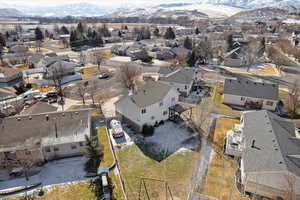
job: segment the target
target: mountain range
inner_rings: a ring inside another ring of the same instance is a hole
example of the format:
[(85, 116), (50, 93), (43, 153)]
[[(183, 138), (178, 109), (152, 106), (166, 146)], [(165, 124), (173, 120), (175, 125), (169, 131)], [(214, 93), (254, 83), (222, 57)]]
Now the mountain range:
[[(13, 8), (9, 8), (9, 4), (4, 4), (0, 5), (0, 13), (0, 17), (18, 17), (26, 15), (29, 16), (54, 16), (59, 17), (71, 15), (74, 16), (88, 16), (127, 17), (151, 17), (151, 15), (155, 16), (172, 16), (176, 17), (188, 14), (195, 14), (194, 18), (200, 17), (201, 18), (206, 15), (213, 18), (218, 17), (222, 18), (231, 16), (243, 11), (268, 7), (273, 7), (280, 8), (288, 6), (293, 6), (297, 7), (300, 6), (300, 0), (199, 0), (198, 3), (186, 3), (182, 0), (182, 3), (166, 3), (153, 6), (138, 7), (134, 6), (129, 6), (132, 8), (127, 8), (115, 6), (110, 6), (106, 4), (102, 6), (98, 4), (88, 3), (76, 3), (57, 6), (44, 6), (40, 5), (34, 6), (23, 6), (13, 5)], [(184, 10), (187, 13), (183, 13)]]

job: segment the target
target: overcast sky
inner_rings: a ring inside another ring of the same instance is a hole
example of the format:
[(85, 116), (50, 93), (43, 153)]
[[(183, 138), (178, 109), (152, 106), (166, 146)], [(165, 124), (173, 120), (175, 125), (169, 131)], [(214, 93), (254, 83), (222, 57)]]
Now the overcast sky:
[(190, 2), (198, 2), (202, 0), (0, 0), (1, 7), (11, 6), (15, 5), (22, 6), (20, 5), (31, 6), (54, 6), (72, 3), (83, 3), (81, 2), (87, 3), (91, 3), (99, 5), (135, 5), (139, 6), (144, 5), (154, 5), (164, 3), (172, 3), (181, 2), (179, 3), (185, 2), (189, 3)]

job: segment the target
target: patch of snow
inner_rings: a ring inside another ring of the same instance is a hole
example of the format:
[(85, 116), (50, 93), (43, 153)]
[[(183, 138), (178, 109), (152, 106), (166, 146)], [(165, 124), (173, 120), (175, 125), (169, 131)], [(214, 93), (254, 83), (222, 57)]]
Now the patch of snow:
[(51, 185), (67, 183), (77, 181), (85, 180), (89, 179), (85, 177), (86, 173), (84, 169), (85, 158), (83, 156), (79, 157), (76, 157), (58, 160), (49, 162), (43, 166), (40, 172), (34, 176), (30, 176), (28, 181), (24, 178), (17, 178), (6, 181), (2, 181), (0, 185), (0, 190), (4, 190), (6, 189), (35, 184), (38, 183), (42, 183), (42, 187)]

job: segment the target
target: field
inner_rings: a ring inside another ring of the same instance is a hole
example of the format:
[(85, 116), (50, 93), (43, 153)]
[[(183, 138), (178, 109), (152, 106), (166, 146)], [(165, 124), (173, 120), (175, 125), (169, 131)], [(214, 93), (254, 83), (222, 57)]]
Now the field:
[[(235, 185), (235, 173), (239, 165), (232, 159), (216, 153), (213, 157), (208, 169), (208, 171), (204, 187), (202, 193), (209, 196), (214, 197), (220, 200), (251, 200), (246, 197), (242, 197)], [(239, 120), (235, 119), (221, 118), (217, 120), (214, 135), (213, 142), (219, 147), (224, 145), (224, 139), (226, 135), (226, 132), (234, 127), (234, 124), (239, 123)]]
[[(89, 187), (90, 183), (88, 182), (77, 182), (79, 183), (74, 183), (66, 184), (62, 186), (54, 186), (48, 189), (49, 190), (44, 189), (44, 195), (36, 198), (34, 199), (43, 200), (76, 200), (97, 200), (96, 196), (94, 194)], [(16, 197), (14, 198), (7, 198), (2, 200), (22, 200), (25, 198), (21, 197)]]
[[(156, 180), (145, 180), (145, 184), (147, 188), (149, 195), (152, 199), (164, 199), (166, 194), (165, 183), (160, 181), (167, 181), (173, 196), (179, 199), (185, 199), (188, 193), (190, 185), (193, 168), (193, 163), (196, 159), (197, 153), (190, 151), (185, 151), (174, 154), (162, 161), (158, 162), (147, 157), (143, 153), (136, 145), (131, 145), (117, 152), (118, 157), (122, 175), (125, 181), (125, 185), (127, 193), (128, 199), (133, 200), (138, 199), (140, 188), (141, 178), (145, 178), (158, 179)], [(142, 199), (146, 199), (146, 193), (145, 189), (142, 189), (140, 194), (141, 194)]]

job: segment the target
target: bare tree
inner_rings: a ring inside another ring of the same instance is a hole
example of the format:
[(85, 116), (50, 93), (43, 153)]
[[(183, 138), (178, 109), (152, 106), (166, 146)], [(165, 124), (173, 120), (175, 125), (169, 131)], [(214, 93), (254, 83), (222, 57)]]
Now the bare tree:
[(136, 82), (138, 77), (141, 73), (137, 66), (130, 65), (128, 62), (121, 67), (121, 71), (120, 78), (125, 88), (130, 89), (128, 90), (134, 91), (136, 87)]
[(95, 97), (97, 89), (96, 81), (92, 81), (89, 86), (88, 89), (88, 91), (92, 100), (92, 104), (95, 105)]
[(247, 72), (249, 72), (252, 65), (256, 64), (258, 61), (259, 57), (258, 53), (259, 55), (260, 48), (255, 41), (252, 41), (248, 46), (244, 48), (243, 53), (244, 51), (244, 60), (246, 61), (247, 67)]
[(290, 112), (291, 113), (293, 118), (295, 117), (297, 109), (299, 106), (299, 100), (300, 94), (298, 81), (294, 81), (292, 85), (289, 89), (288, 104), (288, 108)]
[(64, 99), (63, 91), (62, 87), (63, 75), (63, 68), (61, 62), (59, 62), (59, 66), (58, 67), (54, 67), (52, 71), (47, 75), (51, 77), (54, 83), (54, 85), (56, 89), (56, 90), (61, 98), (61, 101), (65, 100)]
[(96, 64), (98, 68), (99, 73), (100, 71), (100, 67), (102, 63), (103, 59), (103, 54), (102, 56), (101, 52), (94, 52), (92, 56), (93, 64)]
[(87, 90), (88, 82), (86, 82), (83, 84), (78, 85), (78, 92), (79, 96), (82, 98), (82, 102), (84, 106), (86, 104), (85, 99), (87, 92)]
[(83, 66), (84, 65), (87, 63), (87, 57), (82, 51), (79, 56), (80, 62)]
[(267, 52), (268, 56), (268, 57), (272, 62), (272, 64), (273, 62), (280, 73), (281, 73), (282, 67), (282, 66), (286, 64), (286, 59), (279, 50), (275, 47), (271, 46), (272, 47), (269, 47)]

